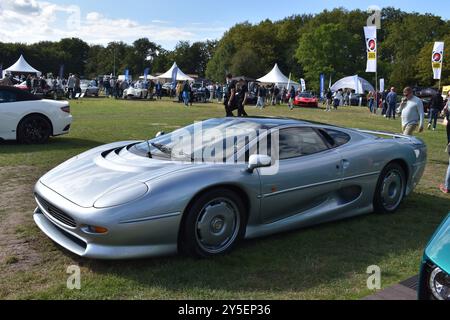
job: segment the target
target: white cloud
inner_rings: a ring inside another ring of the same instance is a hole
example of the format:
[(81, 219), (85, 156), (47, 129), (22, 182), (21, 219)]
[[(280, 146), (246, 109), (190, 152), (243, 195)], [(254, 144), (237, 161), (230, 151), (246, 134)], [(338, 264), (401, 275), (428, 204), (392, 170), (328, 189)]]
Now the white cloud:
[(0, 41), (7, 42), (15, 42), (32, 43), (46, 40), (55, 41), (67, 37), (78, 37), (91, 44), (106, 44), (113, 41), (122, 41), (130, 43), (139, 38), (146, 37), (166, 47), (173, 47), (179, 40), (198, 41), (219, 37), (227, 30), (217, 26), (207, 26), (203, 27), (199, 24), (188, 24), (182, 27), (172, 25), (170, 21), (154, 20), (147, 24), (140, 23), (131, 19), (116, 19), (110, 18), (98, 12), (89, 12), (85, 14), (81, 14), (76, 6), (60, 5), (45, 1), (35, 0), (1, 0), (0, 9)]

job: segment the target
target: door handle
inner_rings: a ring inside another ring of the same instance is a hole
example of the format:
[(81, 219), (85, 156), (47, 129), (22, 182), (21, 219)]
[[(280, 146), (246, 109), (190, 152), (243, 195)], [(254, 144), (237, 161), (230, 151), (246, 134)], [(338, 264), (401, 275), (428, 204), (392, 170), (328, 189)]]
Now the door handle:
[(350, 161), (349, 161), (345, 159), (343, 160), (342, 161), (342, 165), (344, 170), (348, 169), (350, 166)]

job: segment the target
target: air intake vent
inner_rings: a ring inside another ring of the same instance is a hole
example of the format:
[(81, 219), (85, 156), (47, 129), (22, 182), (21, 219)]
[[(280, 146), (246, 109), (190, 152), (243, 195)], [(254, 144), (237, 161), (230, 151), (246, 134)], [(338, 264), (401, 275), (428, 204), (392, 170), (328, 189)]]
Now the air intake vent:
[(76, 223), (74, 219), (65, 213), (60, 209), (56, 207), (47, 201), (37, 194), (35, 195), (39, 205), (45, 210), (45, 212), (52, 216), (55, 219), (65, 225), (69, 227), (74, 228), (76, 227)]

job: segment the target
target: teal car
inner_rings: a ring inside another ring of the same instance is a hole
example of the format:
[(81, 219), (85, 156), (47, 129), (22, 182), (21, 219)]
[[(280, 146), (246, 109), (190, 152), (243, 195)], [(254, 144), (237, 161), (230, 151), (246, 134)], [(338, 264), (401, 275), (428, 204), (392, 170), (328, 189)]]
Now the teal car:
[(418, 293), (420, 300), (445, 300), (450, 301), (450, 214), (439, 228), (426, 248), (421, 268), (420, 279)]

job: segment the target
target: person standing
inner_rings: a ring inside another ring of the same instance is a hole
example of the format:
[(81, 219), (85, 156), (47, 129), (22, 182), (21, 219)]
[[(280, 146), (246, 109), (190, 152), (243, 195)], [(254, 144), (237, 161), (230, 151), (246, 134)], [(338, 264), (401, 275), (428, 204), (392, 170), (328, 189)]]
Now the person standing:
[(237, 82), (231, 78), (233, 78), (232, 74), (228, 74), (226, 78), (226, 85), (224, 95), (224, 104), (227, 118), (228, 117), (234, 117), (233, 111), (236, 109), (236, 103), (237, 103), (236, 99), (236, 95), (237, 91), (236, 90)]
[(75, 86), (74, 90), (75, 94), (81, 94), (81, 83), (80, 78), (76, 75), (74, 75), (75, 81)]
[(411, 135), (418, 129), (419, 133), (423, 132), (424, 128), (424, 109), (422, 101), (417, 97), (413, 93), (412, 88), (406, 87), (403, 92), (404, 96), (401, 104), (399, 108), (399, 114), (401, 114), (402, 120), (402, 129), (404, 135)]
[(32, 88), (32, 79), (31, 75), (28, 75), (26, 81), (26, 85), (29, 92), (31, 92)]
[(448, 194), (450, 194), (450, 141), (449, 144), (447, 146), (447, 150), (446, 150), (449, 155), (449, 166), (447, 170), (447, 174), (446, 175), (444, 184), (440, 185), (440, 189), (443, 193)]
[(266, 108), (265, 107), (265, 100), (267, 92), (265, 86), (261, 85), (258, 88), (257, 92), (258, 100), (257, 98), (257, 103), (256, 107), (262, 109)]
[(288, 105), (289, 103), (289, 109), (292, 110), (293, 110), (294, 106), (294, 103), (296, 95), (296, 91), (294, 86), (291, 86), (291, 88), (289, 94), (289, 100)]
[(449, 91), (446, 98), (445, 105), (444, 109), (443, 110), (444, 122), (447, 122), (446, 126), (447, 138), (449, 145), (450, 143), (450, 91)]
[(246, 82), (242, 77), (239, 81), (239, 83), (237, 91), (237, 99), (238, 117), (248, 117), (248, 115), (245, 110), (245, 106), (247, 101), (248, 95), (248, 86)]
[(186, 107), (190, 106), (189, 105), (190, 99), (190, 86), (188, 81), (185, 81), (184, 86), (183, 84), (182, 95), (185, 106)]
[(389, 93), (386, 98), (387, 108), (386, 117), (391, 120), (391, 116), (395, 121), (396, 117), (396, 109), (397, 99), (397, 95), (396, 91), (394, 87), (392, 87)]
[(387, 117), (388, 105), (387, 101), (387, 97), (389, 93), (390, 92), (386, 89), (382, 94), (382, 114), (386, 119)]
[(68, 83), (67, 85), (68, 89), (68, 95), (69, 99), (74, 99), (75, 97), (75, 91), (74, 93), (75, 85), (75, 78), (73, 74), (69, 74)]
[(432, 130), (435, 131), (437, 126), (437, 122), (439, 115), (442, 111), (444, 106), (444, 101), (441, 94), (438, 92), (432, 96), (430, 103), (429, 119), (428, 130), (434, 129)]
[(326, 94), (326, 110), (324, 111), (329, 112), (331, 112), (332, 108), (332, 102), (333, 94), (331, 90), (332, 89), (328, 89), (327, 93)]

